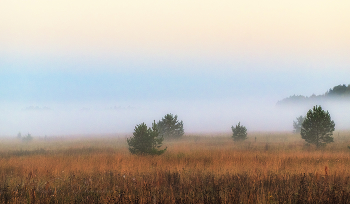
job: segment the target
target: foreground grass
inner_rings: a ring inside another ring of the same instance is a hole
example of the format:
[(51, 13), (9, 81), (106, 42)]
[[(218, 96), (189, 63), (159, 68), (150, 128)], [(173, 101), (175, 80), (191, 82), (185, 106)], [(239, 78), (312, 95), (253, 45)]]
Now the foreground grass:
[(25, 145), (17, 140), (9, 141), (2, 141), (0, 147), (0, 200), (4, 203), (145, 203), (304, 203), (350, 203), (350, 197), (350, 151), (347, 147), (350, 142), (350, 135), (347, 131), (335, 135), (335, 143), (328, 145), (325, 149), (318, 150), (313, 147), (306, 147), (298, 135), (282, 133), (257, 133), (249, 135), (249, 141), (235, 144), (228, 135), (211, 135), (199, 136), (191, 135), (177, 141), (165, 141), (163, 145), (168, 147), (167, 153), (160, 156), (132, 156), (128, 151), (125, 138), (58, 138), (49, 141), (37, 140)]

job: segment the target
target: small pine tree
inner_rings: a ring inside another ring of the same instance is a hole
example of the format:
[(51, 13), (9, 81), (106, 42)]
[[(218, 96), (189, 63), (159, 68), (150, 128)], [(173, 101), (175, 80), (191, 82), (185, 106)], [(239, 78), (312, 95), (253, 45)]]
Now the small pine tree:
[(302, 124), (305, 119), (305, 117), (301, 116), (300, 116), (296, 118), (296, 121), (293, 121), (293, 130), (294, 128), (293, 132), (299, 134), (301, 130)]
[(303, 139), (309, 144), (315, 144), (317, 148), (323, 146), (324, 146), (328, 143), (333, 142), (333, 138), (332, 136), (335, 129), (335, 123), (331, 119), (329, 112), (324, 111), (321, 106), (316, 106), (312, 107), (314, 108), (309, 110), (303, 123), (302, 124), (301, 132), (300, 132), (302, 139)]
[(245, 126), (241, 126), (239, 121), (239, 123), (235, 126), (237, 127), (232, 126), (231, 128), (233, 133), (232, 137), (234, 141), (242, 141), (247, 139), (247, 130)]
[(152, 128), (147, 128), (147, 126), (144, 122), (136, 126), (134, 130), (133, 137), (127, 139), (127, 142), (129, 146), (129, 151), (133, 154), (144, 155), (148, 154), (149, 155), (158, 155), (163, 154), (166, 150), (166, 148), (162, 150), (159, 150), (162, 144), (163, 138), (162, 136), (159, 136), (159, 131), (158, 131), (156, 123), (155, 122), (152, 124)]
[(179, 138), (183, 136), (184, 134), (183, 121), (178, 122), (177, 115), (173, 116), (171, 113), (166, 115), (157, 123), (159, 131), (159, 134), (165, 138)]

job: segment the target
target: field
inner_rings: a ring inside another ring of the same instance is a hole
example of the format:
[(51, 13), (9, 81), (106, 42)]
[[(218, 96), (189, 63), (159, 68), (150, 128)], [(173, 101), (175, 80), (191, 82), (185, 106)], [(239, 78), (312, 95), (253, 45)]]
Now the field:
[(0, 197), (1, 203), (350, 203), (350, 151), (347, 147), (350, 143), (350, 132), (335, 132), (334, 138), (335, 142), (322, 149), (317, 149), (312, 146), (306, 146), (300, 135), (281, 132), (273, 133), (252, 133), (248, 135), (248, 140), (240, 143), (234, 143), (229, 134), (186, 135), (180, 140), (164, 141), (162, 146), (167, 147), (167, 152), (160, 156), (136, 156), (129, 153), (125, 137), (108, 136), (82, 137), (61, 137), (42, 139), (36, 138), (27, 144), (15, 139), (7, 140), (3, 139), (0, 143)]

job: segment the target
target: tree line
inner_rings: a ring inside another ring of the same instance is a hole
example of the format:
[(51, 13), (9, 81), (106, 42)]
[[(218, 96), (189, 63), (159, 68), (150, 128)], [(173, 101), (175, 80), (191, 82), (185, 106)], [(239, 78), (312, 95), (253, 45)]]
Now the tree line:
[(282, 105), (295, 104), (307, 102), (313, 102), (321, 100), (330, 99), (335, 99), (343, 98), (350, 99), (350, 84), (348, 85), (342, 84), (344, 85), (333, 86), (335, 87), (331, 88), (323, 94), (319, 95), (314, 94), (310, 96), (297, 95), (293, 95), (283, 99), (282, 100), (277, 102), (277, 105)]

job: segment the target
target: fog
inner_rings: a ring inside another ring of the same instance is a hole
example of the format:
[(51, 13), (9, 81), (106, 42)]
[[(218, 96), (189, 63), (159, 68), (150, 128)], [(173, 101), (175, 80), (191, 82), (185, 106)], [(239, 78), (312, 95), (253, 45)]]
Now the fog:
[[(178, 115), (178, 119), (184, 121), (184, 128), (186, 133), (206, 133), (231, 132), (231, 126), (240, 123), (248, 128), (248, 132), (265, 131), (292, 131), (295, 118), (306, 113), (312, 106), (308, 105), (292, 106), (276, 106), (275, 101), (265, 98), (240, 98), (240, 100), (235, 99), (213, 100), (180, 100), (176, 101), (172, 100), (142, 101), (130, 101), (121, 103), (100, 101), (100, 102), (81, 103), (37, 104), (2, 103), (0, 111), (1, 117), (0, 122), (1, 126), (0, 131), (0, 135), (4, 137), (14, 137), (19, 132), (23, 134), (31, 133), (34, 136), (60, 136), (104, 134), (131, 134), (136, 125), (144, 122), (149, 126), (154, 120), (159, 121), (165, 114), (170, 113)], [(330, 114), (336, 125), (336, 130), (341, 130), (349, 128), (350, 120), (350, 108), (346, 102), (325, 102), (322, 106), (324, 110), (329, 110)]]
[[(290, 106), (279, 106), (275, 104), (286, 97), (295, 94), (311, 95), (312, 93), (321, 94), (335, 85), (346, 82), (347, 71), (328, 74), (333, 78), (325, 83), (323, 74), (313, 75), (312, 86), (303, 85), (310, 82), (307, 78), (312, 76), (307, 74), (302, 77), (292, 71), (266, 72), (262, 70), (254, 72), (250, 70), (242, 71), (227, 71), (223, 70), (187, 73), (165, 69), (161, 71), (145, 71), (138, 73), (132, 72), (128, 73), (86, 72), (79, 73), (35, 72), (8, 73), (0, 75), (0, 136), (14, 137), (19, 131), (23, 134), (29, 133), (35, 136), (43, 136), (119, 134), (128, 134), (132, 133), (136, 125), (145, 122), (149, 127), (154, 120), (158, 121), (165, 115), (169, 113), (176, 114), (184, 123), (185, 133), (202, 133), (231, 132), (231, 126), (239, 122), (247, 128), (249, 132), (262, 131), (293, 131), (293, 121), (299, 116), (304, 114), (315, 105), (321, 105), (328, 110), (336, 124), (336, 130), (346, 129), (350, 123), (348, 101), (310, 101), (306, 104)], [(300, 82), (295, 86), (295, 80)]]

